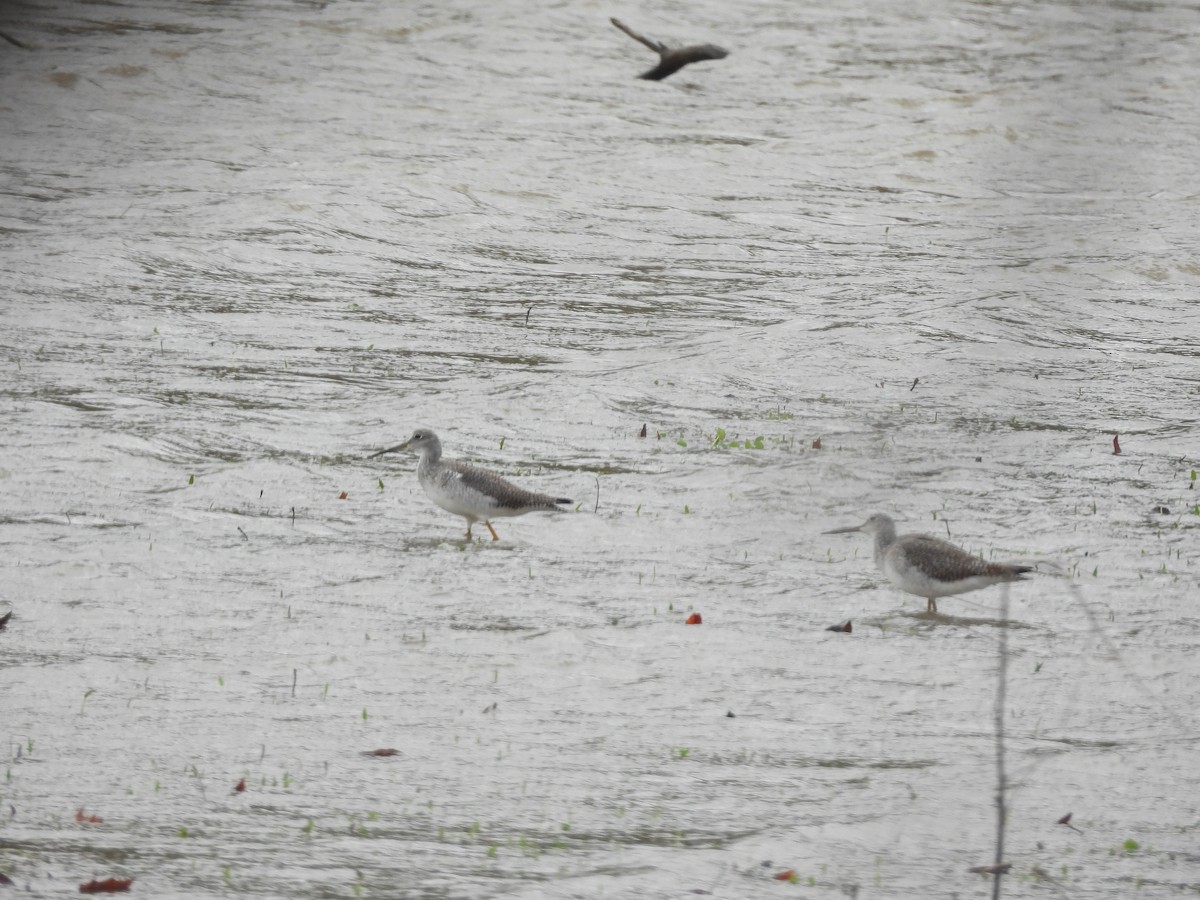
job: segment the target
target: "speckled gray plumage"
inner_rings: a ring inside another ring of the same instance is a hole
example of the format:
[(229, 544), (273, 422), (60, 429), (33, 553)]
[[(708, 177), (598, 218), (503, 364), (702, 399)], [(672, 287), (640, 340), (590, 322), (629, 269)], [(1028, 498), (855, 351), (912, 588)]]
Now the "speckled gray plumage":
[(864, 532), (874, 537), (874, 561), (894, 586), (906, 592), (926, 598), (928, 611), (937, 612), (937, 598), (965, 593), (995, 584), (1023, 580), (1025, 574), (1034, 570), (1029, 566), (987, 562), (946, 541), (924, 534), (908, 534), (897, 536), (894, 521), (884, 514), (875, 514), (860, 526), (836, 529), (828, 533)]
[(428, 481), (435, 480), (442, 490), (457, 490), (463, 493), (471, 492), (491, 498), (497, 510), (507, 510), (517, 514), (541, 509), (550, 510), (557, 509), (559, 504), (571, 504), (571, 499), (555, 498), (549, 495), (520, 488), (496, 474), (460, 461), (443, 459), (428, 465), (423, 458), (418, 467), (418, 477), (423, 485)]
[(883, 552), (887, 565), (898, 567), (903, 566), (919, 570), (932, 579), (947, 585), (974, 577), (993, 578), (999, 581), (1019, 580), (1022, 574), (1031, 571), (1031, 567), (990, 563), (947, 542), (924, 534), (906, 534), (895, 539)]
[(374, 453), (372, 457), (400, 450), (415, 450), (421, 454), (417, 469), (418, 480), (427, 495), (440, 507), (467, 519), (467, 539), (471, 538), (471, 528), (475, 522), (483, 521), (491, 533), (494, 541), (499, 539), (489, 519), (516, 516), (535, 511), (554, 511), (572, 503), (571, 499), (561, 498), (520, 488), (492, 472), (463, 462), (443, 458), (440, 440), (430, 429), (419, 429), (403, 444)]

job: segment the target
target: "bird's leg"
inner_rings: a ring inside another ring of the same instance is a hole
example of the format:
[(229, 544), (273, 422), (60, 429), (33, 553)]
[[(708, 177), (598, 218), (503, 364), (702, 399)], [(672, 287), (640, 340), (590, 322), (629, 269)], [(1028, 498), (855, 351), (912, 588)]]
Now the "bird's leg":
[(935, 598), (928, 598), (927, 603), (927, 612), (937, 613), (937, 604)]
[(469, 522), (466, 534), (466, 540), (470, 541), (472, 537), (472, 523)]
[(493, 541), (497, 541), (500, 539), (489, 521), (485, 520), (485, 524), (491, 533)]

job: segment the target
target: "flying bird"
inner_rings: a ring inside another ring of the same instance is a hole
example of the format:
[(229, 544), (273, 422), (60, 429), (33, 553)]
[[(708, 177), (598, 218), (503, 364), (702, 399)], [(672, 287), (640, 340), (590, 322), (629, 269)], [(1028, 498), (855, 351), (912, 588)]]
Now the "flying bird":
[(649, 39), (632, 29), (616, 18), (610, 18), (612, 24), (659, 55), (660, 59), (657, 66), (641, 74), (639, 78), (647, 80), (662, 80), (689, 64), (694, 62), (726, 58), (728, 51), (713, 44), (694, 45), (677, 48), (671, 48), (660, 42)]

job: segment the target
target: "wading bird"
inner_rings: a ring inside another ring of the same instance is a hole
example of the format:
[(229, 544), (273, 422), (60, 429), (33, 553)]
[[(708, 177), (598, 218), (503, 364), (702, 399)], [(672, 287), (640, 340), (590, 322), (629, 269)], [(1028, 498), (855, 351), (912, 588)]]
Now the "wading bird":
[(943, 540), (924, 534), (897, 535), (894, 521), (886, 514), (876, 513), (860, 525), (840, 528), (825, 532), (831, 534), (862, 532), (874, 536), (874, 558), (876, 564), (894, 586), (905, 592), (927, 599), (927, 612), (937, 612), (937, 598), (965, 593), (996, 584), (1024, 580), (1024, 574), (1033, 571), (1031, 566), (989, 563)]
[(499, 540), (490, 519), (516, 516), (539, 510), (559, 510), (560, 506), (572, 504), (572, 500), (524, 490), (491, 472), (459, 461), (443, 459), (440, 439), (430, 429), (418, 429), (405, 443), (371, 454), (368, 459), (399, 451), (410, 450), (420, 454), (417, 469), (418, 480), (428, 497), (440, 507), (467, 520), (467, 540), (472, 538), (472, 524), (482, 520), (495, 540)]

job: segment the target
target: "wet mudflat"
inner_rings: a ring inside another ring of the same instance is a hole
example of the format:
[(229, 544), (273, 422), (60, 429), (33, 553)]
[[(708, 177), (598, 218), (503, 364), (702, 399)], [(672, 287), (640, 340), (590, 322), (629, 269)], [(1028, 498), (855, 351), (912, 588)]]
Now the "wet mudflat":
[[(1197, 311), (1195, 9), (1175, 4), (866, 3), (823, 10), (774, 3), (650, 12), (511, 4), (89, 4), (3, 10), (0, 29), (27, 46), (0, 45), (1, 261), (0, 615), (14, 613), (0, 640), (0, 871), (39, 896), (71, 896), (90, 878), (134, 878), (132, 893), (158, 897), (945, 897), (987, 896), (995, 837), (993, 720), (1001, 589), (942, 601), (940, 617), (882, 581), (864, 536), (822, 534), (881, 510), (992, 559), (1038, 562), (1040, 575), (1009, 590), (1007, 896), (1193, 896), (1200, 885), (1196, 711), (1200, 315)], [(407, 457), (365, 458), (421, 426), (436, 428), (448, 452), (579, 503), (575, 511), (496, 522), (501, 541), (463, 542), (462, 520), (430, 504)], [(653, 84), (637, 81), (648, 53), (607, 24), (612, 13), (661, 40), (718, 42), (732, 53)]]

